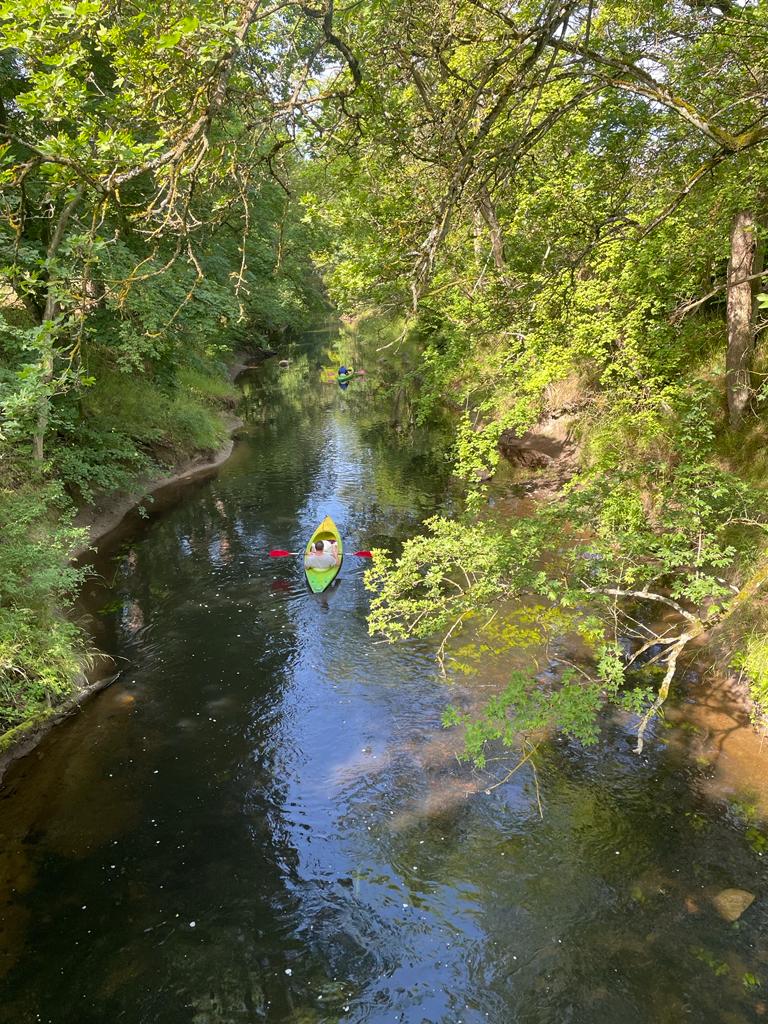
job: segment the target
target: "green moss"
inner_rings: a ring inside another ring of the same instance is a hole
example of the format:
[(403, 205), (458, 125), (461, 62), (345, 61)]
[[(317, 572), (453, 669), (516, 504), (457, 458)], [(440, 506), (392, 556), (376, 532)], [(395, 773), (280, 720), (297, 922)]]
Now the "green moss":
[(745, 792), (733, 798), (729, 803), (729, 809), (733, 815), (740, 819), (747, 824), (755, 822), (759, 816), (759, 808), (757, 798), (749, 792)]
[(21, 724), (15, 726), (0, 734), (0, 755), (4, 754), (11, 750), (27, 736), (38, 728), (58, 712), (53, 708), (46, 708), (29, 718)]
[(718, 959), (711, 951), (701, 947), (694, 947), (690, 950), (693, 956), (707, 966), (713, 973), (717, 977), (721, 977), (729, 974), (730, 968), (726, 962)]

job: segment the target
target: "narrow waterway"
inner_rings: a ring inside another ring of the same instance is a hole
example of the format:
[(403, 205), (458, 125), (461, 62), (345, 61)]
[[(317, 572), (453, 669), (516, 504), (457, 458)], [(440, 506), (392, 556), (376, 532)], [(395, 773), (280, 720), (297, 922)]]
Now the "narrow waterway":
[[(99, 642), (117, 658), (120, 679), (10, 771), (0, 792), (0, 1023), (5, 1024), (255, 1024), (383, 1023), (432, 1024), (656, 1024), (686, 1020), (738, 1024), (768, 1016), (767, 840), (746, 795), (740, 813), (707, 791), (713, 759), (690, 757), (679, 731), (659, 729), (643, 759), (632, 754), (631, 722), (607, 721), (602, 743), (588, 751), (558, 740), (542, 754), (536, 787), (526, 768), (487, 795), (493, 775), (480, 775), (455, 760), (461, 738), (440, 728), (440, 717), (453, 692), (435, 670), (433, 647), (426, 643), (376, 644), (367, 636), (363, 565), (347, 557), (338, 586), (322, 599), (309, 595), (297, 560), (270, 561), (269, 548), (299, 549), (322, 515), (334, 516), (350, 549), (394, 545), (432, 511), (450, 507), (450, 487), (440, 439), (425, 431), (406, 446), (390, 427), (391, 409), (370, 384), (354, 381), (346, 391), (322, 383), (300, 358), (286, 371), (269, 364), (245, 378), (248, 421), (231, 461), (136, 535), (104, 553), (89, 592)], [(732, 887), (757, 897), (739, 919), (730, 923), (716, 908), (718, 894)]]

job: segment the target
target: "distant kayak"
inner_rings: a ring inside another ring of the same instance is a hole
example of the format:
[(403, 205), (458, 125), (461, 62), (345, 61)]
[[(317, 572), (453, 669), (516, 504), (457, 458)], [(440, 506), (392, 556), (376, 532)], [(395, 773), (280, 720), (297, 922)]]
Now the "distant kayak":
[(342, 374), (332, 370), (328, 370), (326, 375), (322, 375), (320, 379), (323, 384), (336, 384), (343, 390), (347, 389), (353, 380), (360, 384), (367, 380), (366, 372), (363, 370), (349, 370)]
[(343, 559), (343, 550), (342, 539), (334, 522), (330, 517), (326, 516), (316, 529), (307, 544), (304, 552), (305, 558), (310, 552), (313, 544), (319, 540), (335, 540), (338, 547), (338, 563), (327, 569), (317, 569), (305, 566), (305, 572), (309, 586), (314, 593), (322, 593), (333, 581), (339, 573)]

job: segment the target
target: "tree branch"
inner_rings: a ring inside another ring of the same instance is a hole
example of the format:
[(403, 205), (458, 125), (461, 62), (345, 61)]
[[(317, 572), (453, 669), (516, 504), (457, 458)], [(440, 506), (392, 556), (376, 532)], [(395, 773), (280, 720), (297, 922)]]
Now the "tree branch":
[(692, 639), (694, 634), (682, 633), (669, 653), (666, 672), (656, 698), (640, 722), (637, 733), (637, 744), (635, 748), (635, 754), (641, 754), (643, 749), (645, 732), (651, 719), (660, 709), (668, 697), (671, 682), (675, 672), (678, 658), (687, 643)]
[(626, 590), (619, 588), (598, 588), (585, 586), (584, 590), (588, 593), (620, 597), (633, 598), (661, 603), (673, 609), (684, 618), (694, 624), (701, 624), (701, 618), (689, 612), (678, 603), (672, 599), (660, 594), (643, 591)]
[[(674, 310), (670, 316), (671, 321), (675, 324), (720, 292), (724, 290), (728, 287), (728, 283), (724, 283), (719, 285), (702, 297), (696, 300), (686, 303)], [(731, 286), (736, 286), (760, 279), (764, 277), (768, 276), (768, 269), (740, 279), (741, 280), (731, 282)]]

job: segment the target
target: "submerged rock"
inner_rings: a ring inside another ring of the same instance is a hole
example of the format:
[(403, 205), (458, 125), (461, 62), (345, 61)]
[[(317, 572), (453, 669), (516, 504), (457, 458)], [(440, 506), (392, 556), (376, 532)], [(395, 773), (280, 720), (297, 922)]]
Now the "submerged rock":
[(734, 888), (729, 888), (723, 890), (713, 897), (712, 902), (721, 917), (730, 922), (736, 921), (748, 908), (755, 900), (755, 895), (745, 890)]

